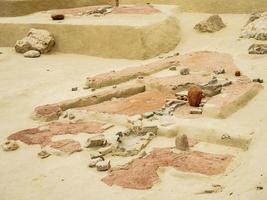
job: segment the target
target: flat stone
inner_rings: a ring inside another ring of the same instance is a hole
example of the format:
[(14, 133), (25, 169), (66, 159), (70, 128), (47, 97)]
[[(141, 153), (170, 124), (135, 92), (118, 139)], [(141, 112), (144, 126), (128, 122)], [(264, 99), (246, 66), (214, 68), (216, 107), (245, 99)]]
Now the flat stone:
[(190, 114), (202, 114), (203, 110), (200, 108), (194, 108), (190, 109)]
[(91, 159), (100, 158), (98, 157), (103, 158), (103, 155), (101, 153), (97, 152), (92, 152), (90, 155), (90, 156)]
[(41, 53), (38, 51), (34, 50), (30, 50), (28, 51), (23, 54), (25, 56), (23, 57), (30, 58), (36, 58), (41, 56)]
[(98, 148), (98, 152), (102, 155), (106, 155), (110, 153), (112, 153), (112, 152), (116, 147), (113, 145), (108, 145), (110, 146), (100, 148), (99, 150)]
[(44, 150), (40, 152), (39, 151), (38, 156), (39, 158), (44, 159), (50, 156), (51, 156), (51, 154)]
[(98, 135), (94, 136), (90, 138), (89, 137), (85, 145), (86, 148), (93, 147), (101, 146), (105, 146), (107, 142), (103, 134)]
[(189, 144), (188, 140), (187, 135), (184, 134), (180, 136), (177, 136), (175, 140), (175, 144), (176, 148), (180, 150), (185, 151), (189, 150)]
[(250, 54), (267, 54), (267, 44), (253, 44), (249, 47), (248, 52)]

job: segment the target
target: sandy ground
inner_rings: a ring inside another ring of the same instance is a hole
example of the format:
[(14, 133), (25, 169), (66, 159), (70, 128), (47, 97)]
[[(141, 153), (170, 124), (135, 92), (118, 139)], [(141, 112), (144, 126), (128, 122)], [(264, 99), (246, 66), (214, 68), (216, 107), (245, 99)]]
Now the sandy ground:
[[(266, 87), (246, 106), (226, 119), (220, 120), (204, 118), (196, 119), (191, 119), (193, 124), (214, 124), (223, 129), (233, 129), (237, 132), (253, 132), (254, 138), (248, 151), (243, 153), (235, 170), (226, 176), (212, 177), (207, 177), (195, 174), (187, 174), (179, 172), (171, 168), (163, 168), (158, 171), (161, 182), (155, 185), (152, 189), (144, 191), (125, 189), (116, 186), (110, 187), (104, 184), (100, 179), (105, 176), (105, 173), (97, 173), (87, 167), (89, 156), (86, 151), (66, 157), (51, 157), (42, 161), (36, 155), (40, 149), (38, 146), (31, 147), (24, 145), (18, 151), (7, 153), (0, 151), (0, 200), (30, 200), (34, 199), (45, 200), (55, 200), (59, 199), (72, 200), (79, 200), (87, 198), (94, 199), (151, 199), (155, 200), (164, 199), (247, 199), (267, 200), (267, 158), (265, 154), (267, 150), (267, 134), (267, 110), (266, 105), (267, 91)], [(27, 59), (20, 55), (15, 53), (13, 49), (7, 48), (0, 48), (0, 72), (0, 140), (2, 141), (12, 132), (37, 125), (39, 122), (32, 121), (29, 117), (35, 106), (53, 102), (88, 93), (88, 89), (83, 91), (82, 86), (86, 76), (111, 70), (111, 68), (119, 69), (142, 61), (105, 59), (83, 56), (57, 53), (50, 55), (45, 55), (37, 59)], [(246, 21), (249, 15), (221, 15), (228, 27), (214, 34), (198, 34), (191, 28), (200, 20), (205, 18), (207, 14), (197, 14), (183, 13), (178, 16), (182, 27), (182, 40), (177, 50), (182, 53), (199, 50), (212, 50), (226, 52), (232, 54), (236, 63), (240, 67), (242, 72), (246, 74), (251, 78), (262, 78), (267, 80), (267, 56), (247, 55), (247, 49), (254, 40), (239, 40), (238, 35), (241, 27)], [(224, 186), (222, 193), (197, 195), (195, 193), (211, 188), (211, 184), (220, 184)], [(169, 144), (169, 138), (156, 138), (151, 145)], [(76, 86), (80, 87), (77, 92), (72, 92), (71, 88)], [(256, 186), (263, 186), (263, 190), (257, 190)], [(220, 147), (212, 147), (219, 151)]]

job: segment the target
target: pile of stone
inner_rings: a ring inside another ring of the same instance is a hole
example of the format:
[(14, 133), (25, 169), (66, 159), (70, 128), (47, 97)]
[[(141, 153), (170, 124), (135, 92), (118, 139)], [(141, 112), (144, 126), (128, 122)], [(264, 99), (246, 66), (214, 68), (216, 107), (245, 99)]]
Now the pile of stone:
[(226, 26), (223, 21), (221, 17), (218, 15), (214, 15), (210, 16), (206, 21), (203, 21), (195, 25), (194, 29), (200, 32), (207, 32), (211, 33), (219, 31), (225, 27), (226, 27)]
[(54, 47), (55, 43), (54, 37), (46, 30), (40, 29), (30, 29), (26, 37), (25, 36), (22, 40), (18, 40), (15, 45), (15, 48), (16, 52), (20, 53), (24, 53), (24, 56), (29, 58), (33, 58), (38, 57), (42, 54), (47, 53)]
[(241, 31), (241, 33), (240, 37), (243, 38), (254, 38), (257, 40), (267, 40), (267, 12), (263, 12), (259, 13), (253, 13), (248, 22)]

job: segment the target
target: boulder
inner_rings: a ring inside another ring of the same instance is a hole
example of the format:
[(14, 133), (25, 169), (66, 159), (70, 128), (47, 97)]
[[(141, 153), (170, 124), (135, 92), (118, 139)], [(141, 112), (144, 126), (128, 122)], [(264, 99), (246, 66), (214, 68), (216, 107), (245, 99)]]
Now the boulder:
[(30, 50), (24, 53), (24, 57), (29, 58), (36, 58), (41, 56), (41, 53), (38, 51), (34, 50)]
[(226, 26), (223, 21), (221, 17), (218, 15), (214, 15), (210, 16), (206, 21), (203, 21), (195, 25), (194, 29), (199, 31), (200, 32), (208, 32), (212, 33), (218, 31), (219, 31), (223, 28), (226, 27)]
[(26, 37), (25, 36), (22, 40), (18, 40), (15, 45), (15, 48), (16, 52), (21, 53), (25, 53), (31, 50), (35, 50), (38, 51), (43, 54), (48, 52), (52, 49), (55, 44), (55, 42), (54, 38), (47, 30), (39, 29), (30, 29)]
[(243, 38), (254, 38), (257, 40), (267, 40), (267, 12), (262, 12), (264, 13), (258, 13), (254, 15), (252, 15), (250, 20), (249, 21), (244, 27), (241, 31), (241, 33), (240, 37)]
[(198, 107), (200, 105), (203, 95), (202, 89), (200, 87), (196, 86), (193, 86), (189, 88), (188, 93), (188, 101), (190, 106)]

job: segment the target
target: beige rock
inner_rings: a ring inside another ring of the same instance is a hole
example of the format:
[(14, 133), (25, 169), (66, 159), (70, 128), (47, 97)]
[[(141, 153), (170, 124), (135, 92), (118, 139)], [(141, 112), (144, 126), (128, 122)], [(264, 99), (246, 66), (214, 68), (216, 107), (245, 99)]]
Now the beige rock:
[(46, 158), (50, 156), (51, 156), (51, 154), (44, 150), (40, 152), (39, 151), (38, 156), (42, 159)]
[(46, 53), (50, 51), (55, 44), (55, 42), (54, 38), (47, 30), (39, 29), (33, 29), (32, 27), (28, 33), (26, 37), (25, 36), (22, 40), (18, 40), (15, 45), (15, 48), (16, 52), (20, 53), (24, 53), (30, 50), (36, 50), (40, 52), (41, 53)]
[(203, 21), (195, 25), (194, 29), (198, 30), (200, 32), (210, 32), (210, 33), (218, 31), (227, 26), (223, 23), (223, 22), (221, 17), (218, 15), (214, 15), (210, 16), (206, 21)]
[(24, 53), (24, 57), (29, 58), (36, 58), (41, 56), (40, 52), (35, 50), (30, 50)]
[(91, 167), (95, 167), (97, 163), (102, 161), (105, 160), (101, 157), (97, 157), (99, 158), (91, 159), (89, 161), (88, 167), (93, 168)]
[(99, 135), (94, 136), (90, 138), (89, 137), (85, 145), (86, 148), (93, 147), (101, 146), (105, 146), (107, 142), (104, 136), (104, 135), (101, 134)]
[(19, 147), (19, 146), (15, 141), (10, 140), (6, 141), (3, 145), (2, 143), (2, 148), (3, 150), (8, 152), (9, 151), (14, 151), (18, 149)]
[(110, 169), (111, 165), (110, 166), (110, 161), (99, 161), (101, 162), (97, 162), (96, 165), (97, 171), (106, 171)]

